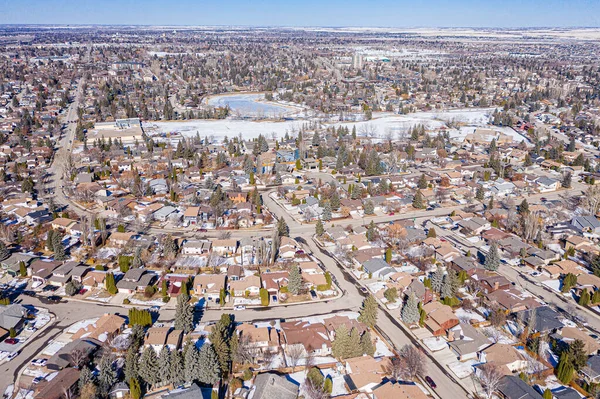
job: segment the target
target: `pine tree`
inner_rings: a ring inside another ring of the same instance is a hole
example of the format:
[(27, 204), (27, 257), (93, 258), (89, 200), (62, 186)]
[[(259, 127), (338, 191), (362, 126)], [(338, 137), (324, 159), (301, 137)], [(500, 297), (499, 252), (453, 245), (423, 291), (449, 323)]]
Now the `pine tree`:
[(596, 304), (600, 303), (600, 290), (595, 290), (592, 296), (591, 300), (592, 304)]
[(497, 270), (500, 264), (500, 259), (498, 251), (497, 244), (494, 242), (491, 243), (488, 253), (485, 259), (484, 266), (485, 270), (495, 271)]
[(171, 383), (171, 355), (169, 347), (166, 345), (164, 345), (159, 354), (158, 361), (159, 379), (163, 384), (167, 384)]
[(67, 259), (68, 258), (65, 252), (65, 249), (62, 243), (63, 242), (59, 242), (55, 244), (54, 245), (54, 260), (58, 261), (62, 261)]
[(288, 291), (294, 295), (297, 295), (302, 287), (303, 281), (301, 274), (297, 265), (292, 265), (289, 273), (288, 282)]
[(80, 391), (82, 390), (84, 386), (91, 383), (95, 383), (94, 375), (90, 369), (87, 365), (83, 365), (80, 370), (78, 385)]
[(441, 267), (437, 267), (436, 271), (431, 275), (431, 287), (434, 292), (440, 293), (442, 289), (443, 286), (444, 272)]
[(2, 261), (6, 259), (10, 256), (10, 252), (3, 241), (0, 241), (0, 261)]
[(184, 364), (184, 360), (182, 352), (176, 350), (170, 353), (171, 357), (170, 366), (171, 366), (170, 373), (170, 377), (171, 383), (177, 386), (181, 384), (185, 381)]
[(519, 206), (519, 207), (518, 211), (520, 215), (524, 215), (529, 213), (530, 212), (529, 207), (529, 205), (526, 199), (523, 199), (523, 200)]
[(339, 359), (344, 359), (348, 358), (349, 336), (347, 328), (345, 324), (341, 324), (335, 331), (335, 339), (333, 340), (332, 347), (333, 356)]
[(140, 383), (138, 379), (136, 378), (129, 379), (130, 398), (133, 399), (141, 399), (142, 395), (142, 393)]
[(369, 242), (375, 241), (377, 235), (376, 231), (376, 227), (374, 221), (371, 221), (368, 226), (367, 228), (366, 237)]
[(417, 185), (419, 189), (426, 189), (428, 185), (428, 183), (425, 174), (422, 174), (419, 179)]
[(543, 394), (543, 399), (553, 399), (553, 396), (551, 391), (549, 390), (551, 389), (546, 388)]
[(277, 230), (280, 237), (283, 236), (289, 237), (289, 227), (283, 218), (280, 218), (278, 221), (277, 226)]
[(411, 292), (406, 301), (401, 311), (401, 315), (402, 321), (406, 324), (411, 325), (416, 323), (419, 321), (420, 315), (418, 307), (418, 301), (415, 295)]
[(235, 325), (230, 315), (228, 314), (222, 314), (220, 319), (214, 326), (209, 336), (209, 340), (213, 346), (213, 348), (216, 352), (219, 362), (220, 370), (228, 371), (231, 359), (231, 341), (232, 337), (235, 332)]
[(113, 361), (109, 355), (105, 355), (101, 358), (99, 366), (98, 383), (100, 391), (105, 394), (109, 392), (112, 387), (117, 381), (117, 375), (112, 365)]
[(485, 194), (485, 193), (484, 189), (482, 185), (478, 185), (476, 192), (475, 198), (480, 201), (483, 201)]
[(19, 263), (20, 275), (22, 277), (26, 277), (27, 275), (27, 269), (26, 265), (24, 261), (20, 261)]
[(139, 378), (138, 368), (139, 360), (139, 353), (136, 345), (132, 344), (129, 348), (126, 355), (125, 360), (125, 364), (124, 371), (126, 380), (137, 379)]
[(331, 206), (329, 202), (326, 202), (323, 207), (323, 211), (321, 217), (324, 221), (330, 221), (332, 218), (332, 211)]
[(143, 379), (145, 383), (151, 386), (159, 382), (160, 376), (159, 378), (160, 373), (157, 356), (155, 350), (149, 345), (144, 351), (140, 357), (139, 372), (139, 376)]
[(566, 385), (570, 383), (572, 379), (574, 371), (574, 368), (569, 355), (565, 350), (561, 355), (556, 371), (556, 375), (559, 381)]
[(355, 357), (362, 356), (363, 353), (362, 350), (360, 339), (360, 334), (356, 328), (352, 328), (349, 335), (348, 346), (350, 352), (350, 356), (348, 357)]
[[(200, 367), (201, 367), (198, 349), (193, 342), (189, 342), (184, 349), (184, 378), (186, 382), (190, 382), (197, 381), (199, 377), (200, 373)], [(217, 363), (216, 358), (213, 363)]]
[(221, 371), (215, 350), (212, 344), (206, 344), (203, 345), (199, 353), (198, 358), (200, 367), (199, 368), (198, 379), (201, 383), (206, 384), (212, 385), (219, 381), (220, 377)]
[(423, 196), (420, 190), (417, 190), (415, 194), (413, 199), (412, 206), (416, 209), (422, 209), (424, 208), (423, 201)]
[(369, 356), (373, 356), (375, 352), (375, 348), (369, 331), (365, 331), (361, 337), (360, 342), (361, 349), (362, 353), (367, 355)]
[(48, 250), (53, 252), (54, 250), (54, 234), (55, 234), (54, 230), (49, 230), (47, 233), (46, 243), (46, 247)]
[(587, 289), (584, 289), (581, 294), (578, 303), (582, 306), (588, 306), (590, 301), (590, 295)]
[(186, 334), (192, 331), (194, 327), (193, 319), (194, 315), (192, 306), (189, 304), (187, 296), (183, 295), (179, 295), (177, 299), (177, 303), (175, 317), (174, 327), (178, 330), (183, 330), (185, 334)]
[(363, 209), (365, 215), (373, 215), (374, 213), (374, 205), (372, 201), (368, 200), (364, 202)]
[(449, 298), (453, 297), (455, 293), (456, 283), (456, 275), (448, 271), (448, 273), (444, 276), (443, 281), (441, 292), (441, 297), (444, 298)]
[(105, 287), (108, 292), (113, 295), (115, 295), (118, 291), (113, 273), (107, 273), (105, 279)]
[(359, 321), (367, 325), (368, 327), (373, 328), (377, 322), (378, 314), (378, 305), (376, 299), (372, 295), (368, 295), (363, 302), (362, 306), (358, 320)]
[(315, 229), (316, 235), (320, 237), (321, 236), (324, 234), (324, 226), (321, 220), (319, 219), (316, 224)]

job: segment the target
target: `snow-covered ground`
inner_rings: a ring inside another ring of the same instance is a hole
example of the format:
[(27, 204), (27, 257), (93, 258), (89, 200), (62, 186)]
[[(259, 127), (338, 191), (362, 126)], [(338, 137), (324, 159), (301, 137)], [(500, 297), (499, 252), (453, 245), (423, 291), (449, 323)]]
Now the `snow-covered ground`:
[(447, 366), (460, 380), (469, 376), (473, 373), (473, 365), (479, 363), (477, 360), (473, 359), (465, 362), (458, 361), (450, 363)]
[(394, 355), (385, 342), (384, 342), (378, 337), (376, 337), (374, 358), (375, 357), (387, 357), (392, 356)]
[(440, 337), (430, 337), (422, 340), (423, 344), (430, 350), (433, 352), (439, 351), (448, 348), (447, 341), (444, 339)]
[(133, 296), (128, 297), (128, 298), (131, 304), (145, 306), (156, 306), (160, 307), (165, 305), (166, 303), (161, 300), (163, 299), (146, 300), (142, 300), (134, 298), (134, 296)]
[(468, 311), (461, 308), (460, 308), (455, 311), (455, 313), (459, 320), (476, 320), (477, 322), (481, 322), (485, 321), (485, 317), (473, 311)]
[[(204, 120), (172, 121), (164, 122), (160, 121), (144, 122), (144, 131), (150, 136), (155, 135), (168, 139), (173, 136), (195, 137), (198, 133), (201, 137), (211, 136), (216, 139), (236, 137), (241, 134), (244, 139), (255, 138), (262, 134), (270, 138), (273, 134), (280, 138), (287, 133), (291, 136), (295, 136), (302, 126), (308, 123), (304, 120), (273, 122), (269, 121), (258, 121), (225, 119), (223, 120)], [(487, 126), (494, 108), (471, 108), (443, 111), (420, 112), (404, 115), (389, 113), (375, 113), (371, 121), (341, 122), (326, 124), (324, 126), (347, 126), (351, 129), (355, 124), (358, 135), (370, 135), (376, 138), (383, 138), (390, 134), (394, 137), (404, 134), (413, 126), (422, 125), (429, 129), (434, 129), (442, 127), (448, 122), (458, 122), (469, 125), (471, 127)], [(514, 131), (494, 127), (494, 129), (513, 136), (519, 142), (524, 138)], [(466, 136), (470, 131), (455, 130), (458, 138)]]

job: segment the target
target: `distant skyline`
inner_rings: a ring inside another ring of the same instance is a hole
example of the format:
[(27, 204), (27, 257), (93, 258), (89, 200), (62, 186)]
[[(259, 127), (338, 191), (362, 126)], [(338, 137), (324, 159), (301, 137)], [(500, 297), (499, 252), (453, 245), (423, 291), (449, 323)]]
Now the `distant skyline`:
[(501, 28), (532, 27), (600, 27), (600, 0), (432, 0), (428, 1), (382, 0), (378, 1), (338, 0), (228, 0), (224, 1), (180, 0), (0, 0), (0, 24), (53, 24), (158, 25), (216, 25), (253, 26), (392, 27), (400, 28), (419, 27), (478, 27)]

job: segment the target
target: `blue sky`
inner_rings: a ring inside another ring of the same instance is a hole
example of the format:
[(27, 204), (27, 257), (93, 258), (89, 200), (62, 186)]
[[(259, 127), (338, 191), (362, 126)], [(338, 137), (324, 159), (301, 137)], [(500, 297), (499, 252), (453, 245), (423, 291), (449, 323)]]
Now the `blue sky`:
[(0, 24), (32, 23), (37, 24), (129, 24), (152, 25), (240, 25), (263, 26), (370, 26), (393, 27), (551, 27), (582, 26), (600, 27), (600, 0), (432, 0), (428, 1), (384, 0), (227, 0), (221, 1), (185, 0), (0, 0)]

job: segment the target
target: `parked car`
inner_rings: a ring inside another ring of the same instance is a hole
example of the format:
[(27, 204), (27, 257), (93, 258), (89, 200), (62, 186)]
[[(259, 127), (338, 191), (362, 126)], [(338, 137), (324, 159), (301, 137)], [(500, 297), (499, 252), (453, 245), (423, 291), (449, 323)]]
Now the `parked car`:
[(8, 355), (6, 359), (8, 360), (6, 361), (9, 361), (13, 359), (18, 356), (20, 352), (18, 351), (14, 351), (16, 352), (13, 352), (9, 355)]
[(37, 384), (44, 380), (45, 378), (46, 377), (39, 376), (37, 377), (35, 377), (32, 382), (33, 384)]
[(18, 343), (18, 339), (14, 338), (7, 338), (9, 339), (5, 339), (4, 342), (5, 343), (10, 345), (14, 345)]
[(38, 358), (31, 361), (31, 363), (32, 365), (42, 367), (46, 365), (47, 361), (47, 359), (42, 358)]
[(272, 295), (272, 302), (278, 302), (277, 295)]
[(315, 291), (313, 290), (311, 290), (310, 292), (311, 298), (314, 299), (312, 300), (317, 299), (317, 295)]
[(239, 311), (247, 309), (245, 308), (247, 307), (240, 305), (236, 305), (238, 306), (234, 306), (233, 310), (235, 311)]
[(437, 387), (437, 386), (434, 381), (433, 381), (431, 377), (427, 376), (426, 375), (425, 380), (427, 383), (431, 388), (436, 389)]

